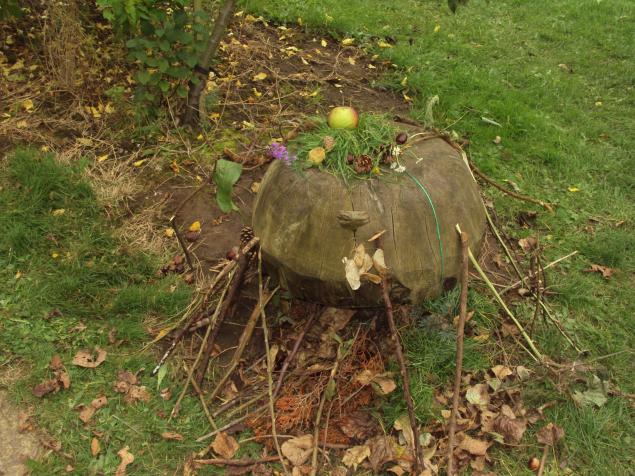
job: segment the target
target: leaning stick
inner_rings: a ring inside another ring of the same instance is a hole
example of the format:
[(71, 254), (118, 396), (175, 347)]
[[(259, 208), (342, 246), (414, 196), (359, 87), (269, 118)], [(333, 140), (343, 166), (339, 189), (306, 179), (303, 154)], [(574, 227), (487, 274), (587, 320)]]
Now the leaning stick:
[(473, 172), (482, 179), (489, 184), (506, 194), (522, 201), (536, 204), (541, 206), (547, 210), (553, 213), (554, 210), (552, 205), (548, 203), (541, 200), (517, 193), (506, 188), (499, 184), (489, 177), (483, 173), (472, 163), (470, 163)]
[[(187, 322), (179, 331), (168, 348), (163, 355), (159, 362), (152, 371), (151, 376), (156, 375), (160, 368), (167, 360), (185, 334), (189, 330), (194, 330), (204, 326), (210, 322), (210, 318), (206, 318), (200, 319), (199, 314), (193, 311), (192, 317)], [(202, 303), (205, 304), (214, 291), (217, 284), (235, 268), (236, 264), (236, 260), (233, 260), (225, 266), (215, 278), (208, 290)], [(255, 237), (241, 250), (241, 254), (246, 254), (259, 242), (259, 238)]]
[[(211, 322), (207, 329), (203, 341), (203, 345), (200, 347), (195, 360), (189, 371), (185, 384), (170, 415), (170, 419), (178, 414), (180, 410), (180, 406), (189, 385), (192, 380), (195, 369), (203, 353), (204, 344), (210, 336), (213, 325)], [(227, 283), (220, 297), (213, 317), (216, 318), (218, 315), (222, 306), (224, 297), (231, 282), (231, 278)]]
[(241, 254), (237, 259), (237, 268), (230, 287), (227, 293), (227, 299), (223, 302), (222, 307), (215, 320), (209, 323), (212, 328), (211, 334), (208, 339), (205, 346), (205, 351), (197, 371), (196, 381), (202, 387), (203, 382), (213, 350), (216, 337), (218, 333), (222, 323), (227, 316), (232, 313), (235, 308), (234, 304), (240, 292), (246, 271), (249, 266), (249, 256), (246, 254)]
[(188, 265), (190, 269), (190, 271), (194, 272), (194, 267), (192, 263), (191, 256), (188, 248), (187, 248), (175, 222), (175, 214), (170, 218), (169, 223), (175, 234), (177, 238), (178, 242), (181, 247), (183, 251)]
[[(268, 404), (271, 421), (273, 438), (279, 460), (283, 468), (285, 475), (289, 474), (288, 468), (283, 457), (279, 441), (277, 436), (275, 410), (273, 388), (273, 378), (272, 374), (274, 365), (270, 350), (268, 330), (265, 309), (265, 305), (259, 306), (259, 312), (262, 324), (266, 355), (267, 377)], [(259, 295), (259, 299), (262, 303), (265, 300), (262, 276), (262, 258), (261, 249), (258, 252), (258, 273)]]
[[(536, 348), (535, 344), (522, 325), (508, 307), (498, 292), (481, 267), (468, 246), (468, 252), (470, 261), (499, 303), (507, 315), (514, 323), (519, 330), (524, 339), (531, 350), (529, 353), (532, 358), (538, 362), (542, 361), (543, 357), (539, 350)], [(456, 224), (456, 230), (461, 233), (460, 225)]]
[(449, 423), (448, 437), (447, 470), (448, 476), (454, 476), (454, 460), (453, 456), (454, 444), (454, 439), (456, 427), (456, 418), (458, 409), (461, 379), (463, 358), (464, 336), (464, 329), (467, 316), (467, 303), (468, 291), (469, 269), (469, 259), (468, 236), (466, 232), (460, 233), (461, 249), (461, 282), (460, 305), (460, 313), (456, 341), (456, 365), (454, 386), (453, 393), (452, 410)]
[(241, 335), (237, 348), (227, 369), (224, 375), (220, 380), (208, 398), (211, 402), (216, 398), (231, 375), (237, 366), (242, 356), (247, 345), (251, 339), (254, 330), (261, 313), (261, 308), (265, 307), (269, 302), (271, 298), (275, 295), (279, 288), (278, 286), (273, 291), (262, 296), (262, 301), (260, 300), (253, 309), (243, 332)]
[[(415, 456), (413, 464), (413, 473), (418, 475), (420, 470), (422, 461), (421, 457), (422, 453), (418, 427), (414, 410), (414, 405), (412, 396), (410, 390), (410, 385), (409, 376), (405, 359), (400, 341), (398, 331), (394, 319), (392, 304), (390, 299), (389, 290), (389, 283), (387, 273), (384, 271), (381, 275), (381, 289), (392, 339), (400, 366), (400, 371), (403, 383), (404, 396), (406, 401), (410, 423), (413, 431)], [(381, 239), (377, 239), (377, 244), (378, 248), (383, 250)]]

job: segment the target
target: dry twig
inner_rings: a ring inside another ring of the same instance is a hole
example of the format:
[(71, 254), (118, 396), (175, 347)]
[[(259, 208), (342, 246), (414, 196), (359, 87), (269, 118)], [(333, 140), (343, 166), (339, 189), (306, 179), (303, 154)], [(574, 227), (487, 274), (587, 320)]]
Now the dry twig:
[(468, 236), (464, 232), (460, 233), (461, 249), (461, 278), (460, 311), (456, 341), (456, 366), (452, 405), (452, 410), (449, 423), (448, 437), (447, 470), (448, 476), (453, 476), (454, 472), (454, 460), (453, 456), (455, 431), (456, 427), (456, 418), (458, 410), (463, 358), (464, 330), (467, 314), (467, 301), (468, 291), (469, 269)]
[[(413, 400), (410, 390), (410, 384), (406, 361), (402, 348), (394, 318), (392, 305), (389, 293), (389, 284), (387, 272), (382, 273), (381, 289), (392, 339), (400, 366), (400, 371), (403, 383), (403, 389), (408, 411), (409, 418), (413, 433), (415, 458), (414, 456), (414, 474), (418, 474), (422, 466), (422, 456), (421, 445), (419, 435), (419, 429), (416, 419)], [(377, 247), (383, 250), (380, 238), (377, 238)]]

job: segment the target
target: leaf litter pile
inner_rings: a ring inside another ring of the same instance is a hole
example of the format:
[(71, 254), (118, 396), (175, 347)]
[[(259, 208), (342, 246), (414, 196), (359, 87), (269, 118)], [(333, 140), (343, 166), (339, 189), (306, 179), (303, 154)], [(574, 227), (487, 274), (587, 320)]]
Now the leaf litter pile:
[[(223, 350), (213, 340), (224, 319), (230, 321), (243, 288), (254, 285), (255, 278), (246, 271), (255, 267), (257, 238), (249, 237), (229, 259), (220, 261), (217, 278), (187, 317), (184, 333), (205, 336), (203, 350), (185, 375), (186, 384), (180, 393), (164, 389), (159, 397), (174, 403), (173, 417), (177, 419), (182, 398), (199, 398), (209, 417), (210, 431), (204, 436), (162, 432), (161, 438), (175, 442), (197, 438), (203, 448), (185, 463), (184, 474), (195, 474), (196, 468), (211, 464), (224, 467), (228, 474), (273, 474), (272, 464), (280, 465), (293, 474), (349, 474), (359, 471), (388, 471), (397, 475), (413, 473), (419, 451), (418, 474), (440, 474), (447, 465), (449, 421), (452, 416), (453, 390), (438, 385), (430, 412), (437, 416), (414, 430), (406, 412), (387, 423), (382, 416), (382, 404), (404, 391), (403, 379), (395, 362), (395, 347), (383, 311), (372, 312), (325, 308), (299, 302), (292, 303), (287, 313), (290, 322), (270, 326), (265, 355), (234, 355), (233, 371), (218, 385), (206, 375), (208, 366)], [(268, 162), (265, 151), (272, 131), (285, 131), (285, 139), (298, 133), (303, 115), (314, 110), (315, 97), (337, 102), (341, 89), (354, 88), (352, 95), (361, 103), (370, 91), (363, 82), (369, 70), (383, 67), (380, 60), (366, 57), (345, 39), (335, 52), (325, 47), (326, 40), (303, 35), (294, 29), (269, 25), (255, 18), (238, 19), (222, 49), (223, 58), (211, 86), (225, 101), (218, 110), (207, 111), (215, 134), (221, 125), (241, 132), (240, 153), (226, 148), (221, 153), (229, 159), (256, 168)], [(529, 444), (538, 450), (528, 465), (540, 473), (550, 452), (562, 454), (563, 430), (544, 419), (543, 412), (552, 402), (534, 408), (525, 406), (521, 390), (543, 371), (555, 376), (558, 386), (579, 405), (601, 407), (617, 389), (595, 375), (595, 368), (577, 363), (560, 365), (544, 357), (536, 372), (506, 360), (486, 371), (461, 375), (452, 458), (458, 471), (470, 468), (473, 475), (488, 474), (494, 450)], [(0, 126), (3, 137), (37, 144), (67, 157), (93, 156), (98, 167), (117, 161), (136, 173), (148, 166), (143, 149), (156, 153), (155, 144), (140, 146), (107, 135), (109, 121), (123, 118), (103, 93), (104, 85), (96, 79), (109, 74), (112, 81), (125, 80), (126, 68), (100, 63), (83, 54), (73, 84), (82, 84), (83, 100), (72, 94), (60, 98), (61, 85), (50, 86), (41, 60), (25, 51), (20, 62), (1, 57), (2, 76), (7, 79), (0, 90), (11, 107)], [(546, 305), (545, 271), (560, 260), (543, 266), (539, 239), (529, 238), (499, 244), (493, 238), (480, 263), (507, 303), (522, 300), (535, 303), (536, 311), (528, 324), (531, 330), (538, 319), (544, 318), (576, 346)], [(159, 142), (173, 146), (175, 159), (161, 171), (177, 176), (200, 172), (192, 162), (176, 163), (177, 157), (209, 152), (204, 143), (184, 144), (167, 130)], [(128, 405), (142, 405), (154, 396), (134, 372), (121, 370), (112, 384), (113, 393), (122, 394)], [(68, 389), (72, 384), (62, 359), (54, 356), (49, 365), (49, 377), (32, 388), (33, 395), (39, 398)], [(522, 352), (524, 335), (512, 317), (501, 311), (502, 320), (496, 330), (507, 353)], [(98, 372), (108, 353), (101, 348), (79, 350), (71, 364)], [(254, 308), (251, 332), (259, 321), (261, 330), (267, 329), (264, 315), (274, 313), (274, 306), (263, 302), (277, 292), (264, 286)], [(78, 418), (87, 425), (109, 401), (105, 394), (76, 404)], [(248, 429), (254, 436), (246, 439), (262, 444), (260, 458), (246, 459), (235, 457), (244, 441), (239, 434)], [(192, 273), (185, 273), (185, 258), (179, 254), (157, 274), (179, 273), (195, 285)], [(382, 268), (370, 273), (350, 264), (349, 279), (356, 283), (362, 278), (380, 285)], [(121, 447), (116, 475), (124, 475), (135, 459), (128, 446)], [(400, 333), (410, 324), (407, 307), (395, 308)], [(594, 263), (588, 271), (609, 280), (616, 270)], [(371, 95), (367, 108), (383, 109), (386, 93)], [(109, 48), (108, 32), (98, 27), (101, 47), (116, 57), (118, 52)], [(199, 222), (188, 230), (187, 242), (195, 242), (202, 232)], [(61, 452), (60, 443), (49, 437), (42, 444), (52, 451)], [(93, 457), (101, 452), (98, 433), (89, 443)], [(529, 272), (512, 276), (520, 267), (520, 256), (529, 260)], [(529, 228), (537, 212), (526, 212), (521, 224)], [(183, 337), (178, 330), (170, 335), (176, 348)], [(170, 346), (158, 370), (159, 376), (174, 347)], [(457, 327), (455, 316), (447, 315), (448, 326)], [(253, 336), (243, 334), (246, 347)], [(479, 331), (472, 337), (491, 337)]]

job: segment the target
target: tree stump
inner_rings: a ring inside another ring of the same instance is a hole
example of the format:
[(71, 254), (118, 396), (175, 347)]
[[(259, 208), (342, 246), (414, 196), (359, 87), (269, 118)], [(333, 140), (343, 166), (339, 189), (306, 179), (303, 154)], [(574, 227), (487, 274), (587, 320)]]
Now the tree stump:
[(262, 181), (254, 208), (253, 228), (260, 241), (263, 259), (294, 297), (337, 307), (374, 307), (383, 305), (380, 286), (364, 281), (358, 290), (353, 291), (346, 281), (343, 257), (350, 257), (358, 244), (363, 243), (372, 256), (375, 245), (366, 241), (379, 231), (386, 230), (382, 238), (386, 265), (391, 276), (391, 298), (398, 302), (416, 303), (436, 296), (456, 283), (460, 272), (460, 248), (455, 229), (457, 223), (470, 235), (472, 252), (477, 254), (482, 244), (486, 227), (485, 213), (478, 186), (460, 152), (439, 137), (420, 140), (415, 137), (404, 146), (400, 161), (407, 169), (402, 173), (392, 172), (370, 179), (354, 179), (347, 184), (340, 178), (316, 168), (300, 173), (278, 160), (272, 163)]

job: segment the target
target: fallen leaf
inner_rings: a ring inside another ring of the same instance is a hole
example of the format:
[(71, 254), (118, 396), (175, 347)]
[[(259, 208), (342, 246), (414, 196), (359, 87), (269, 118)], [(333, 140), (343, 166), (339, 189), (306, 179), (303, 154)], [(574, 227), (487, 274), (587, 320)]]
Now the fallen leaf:
[(489, 403), (490, 399), (486, 384), (477, 384), (468, 388), (466, 392), (466, 398), (468, 402), (474, 404), (474, 405), (485, 406)]
[(341, 42), (341, 43), (343, 46), (347, 46), (353, 44), (354, 40), (353, 38), (344, 38)]
[(560, 427), (552, 423), (548, 423), (548, 424), (539, 430), (536, 434), (537, 441), (542, 444), (552, 446), (558, 441), (564, 437), (564, 430)]
[(58, 217), (56, 216), (60, 216), (64, 214), (65, 214), (66, 209), (60, 208), (62, 209), (54, 209), (51, 213), (52, 215)]
[(117, 381), (113, 385), (113, 390), (118, 393), (127, 393), (132, 385), (136, 385), (138, 382), (137, 376), (128, 371), (119, 371), (117, 375)]
[(379, 276), (371, 273), (363, 272), (364, 273), (360, 273), (360, 278), (363, 279), (367, 280), (375, 284), (381, 284), (382, 280), (383, 279)]
[(235, 439), (230, 435), (224, 432), (220, 432), (215, 438), (212, 444), (212, 448), (216, 454), (224, 458), (228, 459), (232, 459), (238, 450), (239, 449), (239, 445)]
[(378, 47), (381, 48), (392, 48), (392, 45), (386, 42), (387, 41), (380, 40), (377, 44)]
[(134, 456), (128, 451), (129, 447), (127, 446), (119, 450), (117, 454), (121, 459), (120, 463), (116, 469), (115, 476), (126, 476), (126, 469), (130, 464), (134, 462)]
[(593, 379), (589, 382), (587, 391), (574, 391), (572, 398), (576, 404), (583, 407), (586, 406), (594, 406), (601, 408), (608, 400), (606, 395), (608, 388), (608, 382), (603, 382), (595, 375), (593, 375)]
[(281, 446), (281, 453), (295, 466), (300, 466), (306, 462), (312, 453), (313, 441), (313, 436), (309, 434), (292, 438), (284, 442)]
[(61, 451), (62, 447), (61, 442), (52, 437), (47, 434), (42, 434), (39, 438), (40, 443), (44, 448), (49, 449), (55, 452)]
[(90, 448), (91, 454), (94, 458), (95, 457), (100, 453), (101, 449), (100, 443), (98, 439), (94, 437), (93, 437), (91, 441)]
[(91, 352), (87, 350), (82, 350), (77, 353), (71, 362), (75, 365), (86, 368), (95, 368), (106, 360), (107, 352), (99, 347), (97, 345), (95, 348), (96, 356)]
[(20, 411), (18, 415), (18, 432), (22, 433), (33, 430), (33, 425), (32, 416), (29, 412), (25, 411)]
[(577, 187), (573, 186), (570, 187), (569, 186), (567, 190), (572, 193), (575, 193), (580, 191), (581, 190)]
[(261, 72), (253, 76), (253, 81), (261, 81), (267, 78), (268, 76), (268, 74), (264, 72)]
[(327, 47), (327, 43), (325, 39), (321, 39), (321, 43), (320, 41), (322, 47)]
[(133, 161), (133, 166), (136, 167), (140, 167), (145, 163), (146, 159), (140, 159), (142, 160), (138, 160), (134, 162)]
[(493, 367), (492, 367), (491, 371), (498, 379), (503, 380), (508, 376), (512, 375), (513, 371), (508, 367), (503, 365), (497, 365)]
[(22, 106), (25, 111), (30, 111), (33, 109), (34, 105), (33, 101), (31, 99), (27, 99), (22, 102)]
[(338, 424), (343, 433), (350, 438), (358, 441), (362, 441), (375, 434), (378, 428), (377, 424), (373, 417), (367, 412), (357, 410), (350, 414), (343, 415), (339, 420)]
[(478, 456), (485, 456), (489, 447), (491, 443), (487, 441), (473, 438), (466, 434), (463, 434), (463, 437), (458, 446), (458, 448), (464, 450), (473, 455)]
[[(398, 418), (396, 419), (393, 425), (394, 429), (402, 432), (403, 440), (409, 448), (414, 448), (414, 435), (412, 427), (409, 418), (407, 414), (403, 414)], [(401, 443), (401, 437), (400, 440)]]
[(188, 231), (193, 232), (199, 232), (201, 229), (201, 224), (199, 220), (195, 221), (189, 226)]
[(105, 406), (108, 402), (106, 396), (100, 396), (92, 401), (90, 405), (82, 405), (78, 408), (80, 409), (79, 417), (84, 423), (88, 423), (96, 412), (98, 410)]
[(527, 421), (523, 418), (511, 418), (501, 415), (495, 422), (495, 429), (501, 434), (502, 434), (506, 442), (511, 443), (519, 443), (521, 440), (527, 427)]
[(338, 332), (346, 327), (346, 326), (356, 311), (352, 309), (347, 309), (331, 307), (328, 307), (322, 311), (319, 320), (321, 325), (329, 327), (331, 331)]
[(60, 356), (56, 354), (52, 357), (50, 362), (49, 364), (49, 368), (54, 371), (59, 370), (63, 368), (63, 364)]
[(584, 270), (584, 271), (589, 272), (595, 272), (601, 274), (604, 278), (609, 279), (616, 271), (616, 269), (611, 268), (600, 265), (594, 264), (592, 264), (590, 268)]
[(354, 446), (347, 449), (342, 459), (342, 463), (347, 467), (353, 467), (353, 470), (356, 470), (358, 465), (362, 463), (364, 460), (370, 456), (370, 450), (369, 446), (365, 445), (358, 446)]
[(348, 283), (352, 290), (356, 290), (360, 288), (361, 285), (359, 267), (355, 264), (354, 260), (351, 260), (344, 256), (343, 261), (345, 265), (345, 276)]
[(521, 380), (526, 380), (530, 378), (530, 375), (531, 371), (525, 367), (523, 366), (517, 366), (516, 369), (516, 373)]
[(172, 393), (170, 388), (163, 388), (160, 393), (160, 397), (164, 400), (170, 400), (172, 396)]
[(370, 439), (365, 442), (370, 449), (369, 461), (374, 472), (377, 473), (385, 463), (394, 460), (396, 455), (394, 449), (396, 443), (392, 437), (387, 435), (379, 435)]
[(380, 274), (384, 274), (387, 270), (388, 269), (385, 263), (384, 257), (384, 253), (382, 249), (377, 249), (373, 255), (372, 260), (373, 260), (373, 264), (374, 266)]
[(526, 237), (528, 238), (523, 238), (518, 241), (519, 246), (526, 252), (528, 252), (536, 248), (538, 242), (537, 238), (533, 237)]
[(175, 432), (163, 432), (162, 434), (161, 432), (161, 437), (166, 440), (170, 440), (181, 441), (185, 438), (180, 434)]
[(144, 386), (131, 385), (127, 393), (124, 398), (124, 401), (129, 404), (133, 404), (139, 402), (137, 401), (148, 402), (150, 399), (150, 395), (148, 389)]
[(55, 392), (60, 389), (60, 385), (57, 379), (51, 379), (42, 382), (38, 384), (33, 388), (32, 392), (35, 397), (41, 398), (46, 395), (50, 393)]

